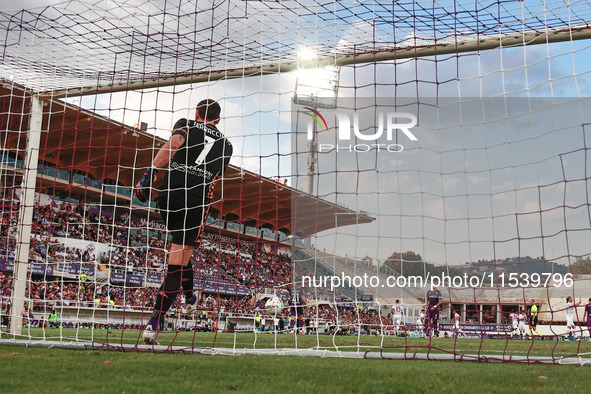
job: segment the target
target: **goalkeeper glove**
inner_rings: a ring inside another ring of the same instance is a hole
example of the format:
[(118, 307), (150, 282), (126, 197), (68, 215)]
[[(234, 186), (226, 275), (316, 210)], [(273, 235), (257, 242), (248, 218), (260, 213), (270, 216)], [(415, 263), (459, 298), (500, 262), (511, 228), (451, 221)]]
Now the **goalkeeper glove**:
[(134, 191), (134, 195), (140, 202), (144, 202), (148, 200), (150, 195), (150, 191), (149, 189), (154, 180), (158, 170), (154, 168), (148, 168), (140, 180), (136, 185)]

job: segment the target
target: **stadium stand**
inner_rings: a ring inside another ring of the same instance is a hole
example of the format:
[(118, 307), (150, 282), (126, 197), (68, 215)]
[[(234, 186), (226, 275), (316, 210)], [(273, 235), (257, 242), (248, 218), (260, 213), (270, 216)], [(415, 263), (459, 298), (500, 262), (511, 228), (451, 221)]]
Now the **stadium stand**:
[[(162, 230), (144, 230), (139, 222), (131, 221), (127, 213), (118, 215), (108, 211), (97, 212), (81, 204), (75, 205), (67, 202), (55, 203), (51, 196), (45, 196), (54, 202), (36, 209), (34, 232), (31, 245), (30, 262), (40, 264), (44, 268), (32, 268), (27, 285), (26, 300), (31, 316), (24, 317), (28, 325), (48, 325), (51, 311), (58, 307), (107, 308), (146, 311), (151, 307), (159, 283), (145, 287), (114, 281), (112, 276), (118, 273), (134, 275), (148, 273), (159, 275), (163, 268), (167, 239)], [(256, 241), (247, 241), (225, 235), (208, 232), (204, 236), (202, 245), (191, 259), (195, 274), (196, 288), (203, 288), (195, 319), (201, 320), (201, 312), (212, 312), (222, 318), (227, 316), (260, 314), (269, 317), (255, 294), (275, 291), (291, 284), (293, 260), (289, 254), (262, 250)], [(356, 310), (348, 288), (335, 297), (344, 306), (330, 306), (327, 300), (335, 299), (334, 294), (316, 294), (318, 308), (308, 307), (304, 309), (304, 319), (314, 319), (316, 330), (320, 321), (328, 327), (327, 332), (354, 333), (358, 323), (369, 326), (380, 325), (379, 317), (375, 310)], [(6, 201), (12, 209), (4, 209), (2, 218), (3, 270), (10, 271), (14, 258), (15, 239), (10, 224), (18, 210), (19, 200)], [(99, 283), (80, 281), (81, 267), (86, 263), (96, 266), (98, 272), (107, 272), (111, 282)], [(8, 305), (12, 280), (9, 275), (2, 275), (2, 289), (3, 305)], [(298, 273), (309, 275), (329, 275), (329, 269), (322, 265), (312, 264), (313, 268)], [(180, 296), (173, 309), (177, 319), (185, 319), (187, 312), (184, 306), (184, 299)], [(222, 294), (221, 285), (232, 289), (245, 289), (239, 294)], [(93, 248), (75, 247), (75, 240), (92, 242)], [(112, 324), (116, 327), (141, 329), (139, 325)], [(289, 320), (289, 308), (284, 308), (282, 317)], [(64, 265), (76, 266), (77, 270), (63, 269)], [(98, 255), (93, 250), (103, 250)], [(74, 271), (74, 275), (63, 274)], [(284, 301), (288, 301), (286, 291)]]

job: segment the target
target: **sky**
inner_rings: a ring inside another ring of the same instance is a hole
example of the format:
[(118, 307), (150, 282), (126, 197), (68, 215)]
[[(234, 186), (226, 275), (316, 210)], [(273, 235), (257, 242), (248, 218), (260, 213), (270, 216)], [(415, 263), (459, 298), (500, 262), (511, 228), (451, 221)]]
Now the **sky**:
[[(586, 127), (589, 102), (578, 99), (591, 96), (591, 40), (578, 41), (462, 54), (346, 66), (340, 69), (339, 105), (359, 111), (376, 97), (419, 102), (417, 141), (404, 141), (405, 151), (395, 154), (324, 155), (319, 162), (314, 193), (329, 201), (367, 212), (377, 219), (371, 224), (343, 227), (316, 235), (312, 241), (317, 247), (339, 255), (384, 259), (395, 251), (414, 250), (428, 261), (445, 264), (522, 255), (543, 256), (566, 264), (573, 256), (590, 254), (587, 245), (589, 222), (586, 148), (589, 138)], [(195, 19), (157, 13), (166, 4), (173, 12), (175, 2), (106, 1), (86, 17), (86, 23), (62, 26), (52, 41), (30, 36), (27, 46), (16, 51), (24, 60), (38, 55), (47, 61), (61, 57), (72, 67), (52, 78), (61, 81), (88, 81), (100, 67), (116, 59), (118, 77), (126, 70), (152, 72), (154, 68), (164, 73), (193, 64), (197, 68), (210, 62), (219, 67), (240, 64), (240, 48), (250, 48), (250, 53), (241, 60), (252, 62), (258, 53), (263, 63), (272, 55), (282, 59), (297, 59), (297, 50), (304, 45), (326, 54), (367, 47), (369, 41), (379, 49), (392, 43), (387, 27), (380, 23), (383, 11), (375, 11), (376, 21), (368, 20), (366, 9), (336, 6), (340, 18), (323, 25), (324, 14), (307, 15), (300, 9), (300, 20), (289, 22), (293, 16), (281, 10), (272, 12), (254, 8), (213, 8), (209, 2), (198, 2), (199, 6), (212, 11), (200, 13)], [(231, 163), (271, 178), (287, 178), (291, 186), (307, 191), (306, 148), (294, 149), (293, 97), (298, 76), (319, 75), (313, 68), (294, 72), (66, 99), (71, 102), (128, 125), (146, 121), (149, 132), (166, 139), (177, 118), (193, 116), (195, 103), (206, 97), (220, 101), (223, 109), (220, 127), (235, 147)], [(191, 39), (215, 42), (229, 36), (232, 42), (212, 47), (208, 54), (163, 44), (174, 42), (174, 32), (192, 31), (196, 34)], [(84, 1), (2, 1), (0, 11), (55, 4), (74, 13), (88, 6)], [(133, 48), (133, 52), (114, 52), (98, 31), (84, 29), (109, 26), (115, 21), (121, 21), (114, 31), (121, 32), (113, 44)], [(504, 3), (514, 12), (553, 21), (554, 12), (542, 13), (536, 2)], [(35, 67), (26, 66), (25, 82), (44, 84), (46, 80)], [(396, 37), (412, 40), (402, 12), (397, 16)], [(130, 33), (147, 33), (146, 48), (129, 39)], [(21, 77), (17, 68), (2, 65), (1, 74)], [(555, 108), (552, 97), (577, 99)], [(413, 35), (429, 41), (433, 31), (414, 31)], [(77, 35), (88, 40), (62, 46)], [(579, 3), (573, 6), (583, 18), (588, 16)], [(436, 101), (440, 111), (432, 112), (427, 104)], [(436, 3), (445, 11), (453, 2)], [(467, 35), (466, 29), (454, 28), (456, 34)], [(560, 3), (548, 3), (548, 7), (560, 7)], [(193, 4), (184, 2), (184, 12)], [(206, 28), (219, 19), (213, 30)], [(70, 21), (63, 14), (57, 20)], [(94, 19), (106, 11), (104, 19)], [(373, 115), (364, 115), (371, 123)]]
[[(386, 141), (385, 135), (376, 142), (385, 145), (395, 142), (405, 147), (401, 152), (375, 151), (365, 152), (367, 141), (336, 141), (338, 123), (332, 113), (336, 111), (352, 114), (354, 107), (359, 117), (360, 129), (371, 135), (376, 126), (375, 115), (393, 109), (388, 98), (363, 111), (369, 99), (352, 100), (336, 110), (320, 110), (328, 124), (328, 131), (318, 132), (318, 144), (346, 147), (340, 151), (325, 149), (318, 154), (317, 174), (314, 179), (315, 191), (324, 199), (341, 204), (357, 211), (363, 210), (376, 219), (373, 223), (344, 227), (318, 234), (313, 243), (333, 254), (344, 250), (350, 256), (368, 256), (383, 260), (394, 251), (416, 251), (428, 261), (455, 265), (477, 260), (518, 256), (544, 256), (566, 262), (561, 256), (586, 254), (591, 222), (587, 197), (589, 189), (586, 173), (591, 169), (584, 149), (590, 137), (589, 118), (589, 100), (550, 98), (499, 97), (482, 99), (474, 98), (460, 102), (455, 98), (438, 98), (439, 108), (431, 105), (435, 100), (426, 98), (418, 105), (403, 106), (405, 99), (397, 98), (398, 110), (418, 115), (420, 125), (412, 129), (418, 141), (411, 141), (399, 132), (396, 141)], [(307, 118), (300, 113), (301, 130), (296, 146), (306, 146)], [(294, 164), (297, 173), (306, 174), (307, 154), (300, 154)], [(300, 176), (298, 188), (305, 189), (309, 178)], [(348, 144), (358, 144), (360, 152), (349, 152)]]

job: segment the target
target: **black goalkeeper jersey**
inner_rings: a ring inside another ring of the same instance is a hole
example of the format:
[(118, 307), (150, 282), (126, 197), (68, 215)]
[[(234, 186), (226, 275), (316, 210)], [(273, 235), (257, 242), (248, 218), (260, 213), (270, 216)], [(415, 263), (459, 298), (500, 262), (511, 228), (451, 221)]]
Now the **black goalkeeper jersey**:
[(212, 187), (217, 177), (222, 175), (230, 160), (233, 150), (232, 145), (218, 129), (203, 123), (185, 119), (181, 119), (175, 123), (173, 134), (181, 134), (185, 139), (184, 144), (177, 150), (172, 159), (169, 168), (159, 188), (160, 193), (169, 193), (173, 194), (180, 193), (203, 197), (207, 203), (211, 197)]

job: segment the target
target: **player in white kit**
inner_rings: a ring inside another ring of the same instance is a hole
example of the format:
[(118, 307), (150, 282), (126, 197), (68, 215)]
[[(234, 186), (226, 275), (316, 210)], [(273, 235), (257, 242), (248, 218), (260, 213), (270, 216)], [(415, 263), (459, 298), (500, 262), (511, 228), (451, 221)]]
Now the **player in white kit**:
[(518, 335), (518, 329), (519, 321), (518, 314), (514, 312), (513, 311), (510, 315), (511, 320), (512, 324), (512, 329), (511, 336), (512, 338)]
[(522, 311), (520, 311), (518, 315), (518, 330), (519, 334), (522, 338), (524, 337), (526, 333), (526, 329), (525, 324), (526, 314)]
[(426, 315), (425, 313), (425, 309), (423, 308), (420, 313), (416, 323), (418, 332), (419, 332), (421, 337), (423, 336), (423, 328), (425, 324), (425, 319)]
[(393, 324), (395, 327), (396, 334), (397, 336), (402, 322), (403, 307), (400, 303), (397, 299), (392, 307), (392, 314)]
[(460, 314), (452, 307), (452, 311), (454, 316), (454, 321), (453, 336), (454, 338), (458, 338), (460, 333), (464, 337), (466, 336), (464, 332), (462, 331), (460, 326), (461, 318)]
[(573, 298), (569, 295), (566, 300), (566, 316), (568, 336), (570, 338), (573, 336), (576, 329), (576, 325), (574, 323), (574, 318), (575, 308), (578, 307), (581, 303), (580, 301), (575, 304)]

